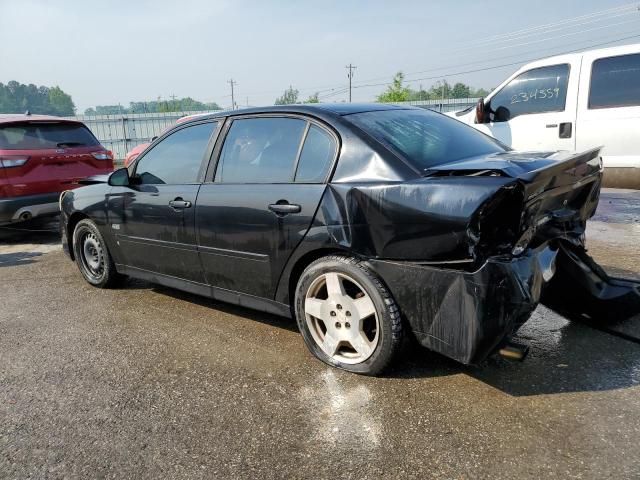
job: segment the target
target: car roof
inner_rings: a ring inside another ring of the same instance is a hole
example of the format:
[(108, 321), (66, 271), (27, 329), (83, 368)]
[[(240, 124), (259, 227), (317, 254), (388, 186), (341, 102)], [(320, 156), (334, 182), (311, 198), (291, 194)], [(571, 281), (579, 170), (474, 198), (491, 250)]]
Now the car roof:
[(208, 115), (199, 116), (187, 121), (200, 120), (204, 118), (209, 118), (266, 113), (279, 113), (324, 114), (330, 114), (342, 116), (359, 113), (378, 111), (414, 109), (417, 108), (410, 106), (376, 103), (319, 103), (315, 104), (296, 104), (276, 106), (255, 107), (235, 110), (229, 110), (212, 113)]
[(12, 123), (30, 121), (51, 121), (71, 123), (82, 123), (76, 120), (64, 118), (60, 117), (47, 115), (7, 114), (0, 114), (0, 124), (8, 123)]

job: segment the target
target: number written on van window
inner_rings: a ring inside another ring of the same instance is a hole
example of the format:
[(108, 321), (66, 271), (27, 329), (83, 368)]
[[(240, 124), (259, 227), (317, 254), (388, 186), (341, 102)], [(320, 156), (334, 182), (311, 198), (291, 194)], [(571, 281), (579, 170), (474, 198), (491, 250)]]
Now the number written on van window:
[(556, 87), (556, 88), (539, 89), (528, 92), (520, 92), (512, 96), (511, 100), (511, 104), (522, 102), (526, 102), (530, 100), (558, 99), (560, 92), (560, 88)]
[(521, 73), (514, 78), (490, 99), (490, 108), (494, 113), (500, 111), (500, 115), (495, 115), (492, 121), (501, 122), (508, 121), (522, 115), (534, 114), (557, 111), (564, 111), (566, 101), (569, 73), (569, 64), (560, 64), (535, 68)]

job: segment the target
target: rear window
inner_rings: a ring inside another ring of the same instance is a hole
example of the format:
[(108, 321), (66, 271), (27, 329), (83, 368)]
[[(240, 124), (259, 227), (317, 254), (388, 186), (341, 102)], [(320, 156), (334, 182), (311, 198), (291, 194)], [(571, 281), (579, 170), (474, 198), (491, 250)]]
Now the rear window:
[(631, 106), (640, 105), (640, 54), (625, 55), (600, 59), (593, 61), (589, 99), (589, 109)]
[(54, 122), (50, 123), (22, 123), (12, 124), (5, 126), (0, 126), (0, 149), (15, 150), (44, 149), (66, 148), (90, 146), (96, 146), (100, 144), (90, 131), (83, 125), (78, 124)]
[(496, 140), (458, 121), (437, 113), (426, 110), (387, 110), (354, 114), (344, 117), (385, 145), (398, 153), (419, 170), (426, 170), (431, 167), (475, 156), (506, 151), (505, 147)]

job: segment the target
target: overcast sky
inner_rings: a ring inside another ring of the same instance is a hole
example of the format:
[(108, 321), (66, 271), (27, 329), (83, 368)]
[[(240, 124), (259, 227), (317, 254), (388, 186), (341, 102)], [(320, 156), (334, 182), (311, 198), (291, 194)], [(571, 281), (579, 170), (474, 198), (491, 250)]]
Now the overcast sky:
[(72, 96), (80, 114), (86, 107), (142, 100), (189, 96), (201, 101), (215, 101), (226, 108), (231, 104), (228, 79), (237, 80), (236, 101), (241, 105), (271, 104), (290, 84), (301, 91), (302, 98), (319, 90), (326, 101), (344, 101), (348, 94), (340, 92), (348, 83), (345, 66), (352, 62), (355, 66), (353, 101), (372, 100), (385, 86), (361, 86), (389, 81), (396, 71), (404, 70), (412, 87), (429, 86), (441, 75), (450, 82), (463, 81), (475, 87), (493, 87), (518, 65), (489, 68), (634, 36), (618, 43), (640, 43), (640, 12), (627, 0), (497, 0), (491, 1), (459, 0), (440, 1), (380, 0), (271, 1), (243, 0), (98, 1), (86, 0), (0, 0), (0, 83), (12, 80), (49, 86), (58, 85)]

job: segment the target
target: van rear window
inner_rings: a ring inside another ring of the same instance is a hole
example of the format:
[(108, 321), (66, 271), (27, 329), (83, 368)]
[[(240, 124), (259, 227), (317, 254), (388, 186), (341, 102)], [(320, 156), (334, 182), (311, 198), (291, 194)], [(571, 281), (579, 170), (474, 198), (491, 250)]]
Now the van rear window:
[(640, 105), (640, 54), (625, 55), (598, 59), (593, 61), (589, 99), (589, 109), (635, 106)]
[(79, 124), (55, 122), (26, 122), (22, 123), (14, 123), (4, 126), (0, 126), (0, 149), (13, 150), (68, 148), (99, 145), (98, 141), (84, 125)]

